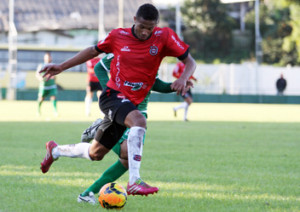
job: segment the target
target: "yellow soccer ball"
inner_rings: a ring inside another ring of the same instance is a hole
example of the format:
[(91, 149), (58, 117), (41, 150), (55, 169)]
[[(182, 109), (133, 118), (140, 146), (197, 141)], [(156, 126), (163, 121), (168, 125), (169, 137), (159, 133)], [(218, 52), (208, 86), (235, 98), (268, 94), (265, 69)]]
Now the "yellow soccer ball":
[(98, 200), (102, 207), (108, 209), (119, 209), (124, 207), (126, 203), (127, 199), (127, 194), (125, 189), (120, 185), (116, 183), (106, 183), (101, 189), (99, 193), (99, 197)]

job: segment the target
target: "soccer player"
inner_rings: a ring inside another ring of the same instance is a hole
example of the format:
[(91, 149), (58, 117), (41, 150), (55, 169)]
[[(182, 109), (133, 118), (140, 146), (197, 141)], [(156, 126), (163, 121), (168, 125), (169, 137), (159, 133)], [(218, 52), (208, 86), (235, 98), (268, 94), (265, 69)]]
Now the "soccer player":
[[(94, 194), (99, 193), (99, 191), (105, 183), (113, 182), (123, 175), (128, 169), (127, 148), (127, 141), (128, 137), (129, 129), (127, 128), (122, 137), (112, 149), (120, 158), (112, 165), (88, 188), (82, 193), (78, 196), (77, 201), (80, 202), (87, 202), (93, 204), (96, 202)], [(106, 84), (109, 79), (108, 74), (107, 74), (110, 70), (110, 63), (113, 58), (113, 54), (108, 54), (100, 60), (100, 62), (96, 64), (95, 69), (95, 73), (100, 80), (101, 85), (105, 90)], [(92, 125), (83, 132), (81, 139), (82, 142), (89, 142), (93, 139), (95, 135), (97, 130), (101, 124), (102, 119), (97, 119)], [(155, 83), (152, 90), (159, 92), (166, 93), (174, 92), (171, 88), (171, 83), (166, 83), (162, 81), (157, 77)], [(150, 93), (149, 93), (143, 101), (143, 102), (138, 105), (138, 109), (147, 119), (147, 107), (149, 99)], [(144, 143), (145, 136), (142, 142)]]
[[(184, 116), (183, 120), (186, 121), (188, 121), (187, 117), (188, 111), (189, 106), (191, 105), (193, 101), (193, 98), (192, 93), (190, 88), (184, 95), (181, 95), (184, 100), (184, 102), (177, 106), (173, 108), (175, 118), (177, 115), (177, 110), (183, 108), (184, 108)], [(185, 67), (185, 64), (181, 62), (178, 62), (175, 67), (173, 71), (173, 76), (178, 79), (184, 71)], [(196, 83), (197, 79), (193, 76), (192, 77), (191, 75), (190, 80), (194, 80)]]
[(102, 88), (96, 75), (95, 76), (94, 67), (100, 60), (99, 56), (94, 58), (86, 62), (87, 70), (87, 83), (85, 101), (85, 110), (86, 116), (90, 116), (90, 110), (93, 99), (94, 92), (96, 92), (97, 96), (98, 99), (101, 93), (102, 89)]
[[(111, 31), (107, 37), (99, 42), (96, 46), (88, 47), (61, 64), (54, 64), (46, 66), (41, 72), (44, 72), (44, 76), (47, 78), (60, 73), (69, 68), (87, 61), (103, 52), (115, 54), (111, 64), (111, 77), (107, 84), (107, 88), (101, 93), (99, 106), (101, 110), (105, 115), (104, 119), (98, 129), (95, 137), (91, 144), (83, 143), (74, 150), (75, 153), (81, 157), (93, 160), (102, 160), (104, 156), (108, 153), (119, 140), (123, 134), (126, 128), (130, 128), (127, 141), (129, 173), (129, 181), (127, 187), (128, 194), (146, 195), (156, 193), (158, 189), (147, 184), (141, 179), (139, 171), (142, 157), (142, 143), (145, 132), (146, 124), (146, 119), (137, 108), (149, 92), (155, 81), (158, 69), (163, 58), (167, 56), (173, 56), (183, 61), (186, 67), (181, 77), (172, 83), (171, 88), (179, 94), (184, 94), (187, 82), (189, 78), (194, 72), (196, 65), (195, 61), (189, 53), (188, 45), (181, 41), (176, 34), (169, 28), (161, 28), (157, 27), (159, 16), (158, 10), (152, 4), (145, 4), (140, 6), (134, 18), (134, 24), (132, 28), (120, 28)], [(49, 169), (55, 158), (55, 152), (51, 152), (57, 145), (54, 141), (46, 142), (47, 155), (41, 164), (42, 173), (46, 173)]]
[(55, 78), (53, 75), (49, 80), (45, 80), (40, 74), (39, 71), (46, 65), (52, 62), (52, 58), (50, 52), (46, 52), (44, 55), (44, 63), (39, 65), (37, 68), (36, 73), (36, 77), (40, 82), (39, 86), (38, 99), (38, 114), (40, 117), (41, 113), (41, 108), (42, 104), (46, 97), (50, 96), (50, 99), (53, 105), (54, 111), (54, 115), (56, 116), (58, 115), (57, 108), (57, 102), (56, 98), (57, 92), (57, 86), (55, 82)]

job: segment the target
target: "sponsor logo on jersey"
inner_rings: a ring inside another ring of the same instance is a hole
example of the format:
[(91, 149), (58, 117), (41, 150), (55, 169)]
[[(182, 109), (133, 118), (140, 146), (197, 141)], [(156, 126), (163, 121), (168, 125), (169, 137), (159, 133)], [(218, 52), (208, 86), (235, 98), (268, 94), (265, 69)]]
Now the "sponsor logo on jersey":
[(130, 52), (131, 51), (128, 46), (124, 46), (121, 50), (121, 51)]
[(130, 90), (135, 91), (136, 91), (141, 89), (143, 85), (143, 82), (133, 82), (125, 81), (124, 84), (124, 86), (128, 86), (133, 88)]
[(150, 47), (150, 52), (149, 50), (150, 55), (154, 56), (157, 55), (158, 51), (158, 47), (154, 45)]
[(129, 35), (130, 33), (123, 30), (122, 31), (121, 29), (120, 34), (126, 35)]
[(133, 159), (136, 161), (141, 161), (141, 155), (134, 155)]
[(164, 32), (161, 30), (159, 30), (155, 32), (154, 35), (157, 36), (162, 36), (160, 35)]
[(171, 37), (176, 44), (179, 48), (184, 49), (184, 48), (181, 44), (175, 37), (173, 34)]

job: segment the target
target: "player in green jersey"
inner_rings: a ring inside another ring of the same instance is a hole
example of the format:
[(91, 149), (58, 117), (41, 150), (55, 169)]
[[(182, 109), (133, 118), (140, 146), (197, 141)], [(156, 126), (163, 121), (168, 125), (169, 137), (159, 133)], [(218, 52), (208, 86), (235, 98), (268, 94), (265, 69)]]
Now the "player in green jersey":
[[(127, 128), (122, 137), (112, 149), (120, 158), (104, 172), (93, 184), (82, 193), (78, 197), (77, 202), (87, 202), (93, 204), (95, 203), (95, 199), (94, 194), (99, 192), (102, 186), (109, 182), (113, 182), (123, 175), (128, 169), (127, 150), (127, 141), (129, 130), (129, 128)], [(108, 54), (98, 62), (94, 68), (96, 74), (103, 89), (106, 89), (106, 84), (109, 79), (108, 74), (107, 74), (110, 70), (110, 64), (113, 58), (113, 54)], [(93, 139), (96, 132), (101, 123), (102, 119), (97, 119), (91, 126), (84, 131), (81, 138), (83, 142), (89, 142)], [(152, 90), (163, 93), (169, 93), (174, 91), (171, 88), (171, 83), (167, 83), (157, 78)], [(147, 119), (147, 108), (149, 100), (150, 91), (143, 102), (138, 105), (138, 109)], [(143, 143), (145, 140), (145, 135), (144, 137)]]
[(44, 56), (44, 63), (39, 65), (36, 72), (36, 77), (40, 82), (39, 86), (38, 99), (38, 115), (41, 115), (41, 106), (46, 97), (50, 96), (50, 100), (51, 100), (53, 105), (55, 117), (56, 116), (58, 115), (57, 110), (57, 102), (56, 98), (57, 92), (57, 86), (55, 82), (55, 78), (54, 76), (47, 80), (41, 76), (39, 72), (45, 65), (50, 63), (52, 62), (52, 58), (50, 53), (48, 52), (46, 52)]

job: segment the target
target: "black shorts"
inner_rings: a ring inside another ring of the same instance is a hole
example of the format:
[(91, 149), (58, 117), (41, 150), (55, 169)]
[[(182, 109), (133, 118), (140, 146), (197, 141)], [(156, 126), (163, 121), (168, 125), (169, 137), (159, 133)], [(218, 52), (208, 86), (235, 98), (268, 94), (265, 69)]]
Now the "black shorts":
[(189, 97), (192, 98), (193, 97), (191, 91), (191, 89), (189, 89), (183, 96), (182, 94), (182, 98), (185, 99)]
[(100, 96), (99, 101), (99, 106), (101, 110), (105, 115), (104, 119), (97, 131), (95, 139), (107, 148), (110, 149), (116, 144), (123, 134), (127, 127), (125, 126), (124, 122), (127, 115), (132, 111), (138, 108), (120, 92), (107, 87)]
[(103, 90), (99, 82), (91, 82), (90, 80), (89, 84), (91, 93), (92, 92), (100, 90), (102, 91)]

